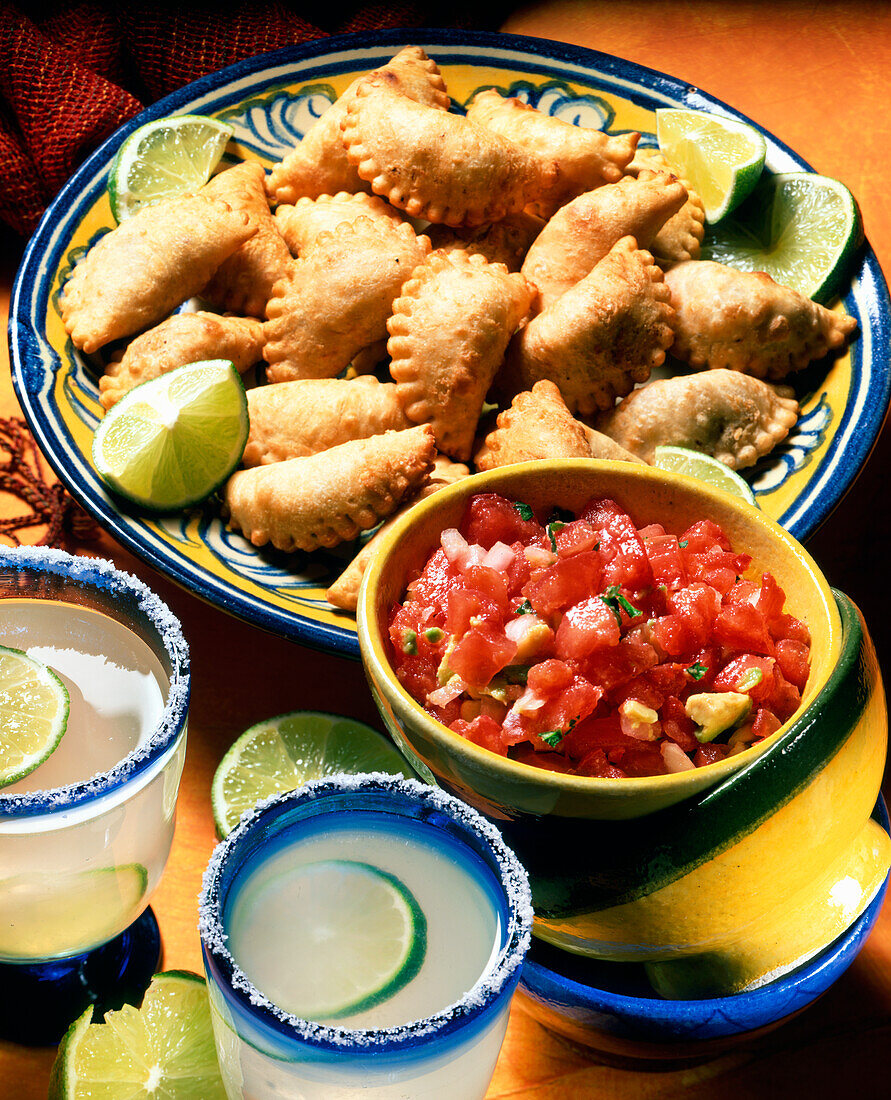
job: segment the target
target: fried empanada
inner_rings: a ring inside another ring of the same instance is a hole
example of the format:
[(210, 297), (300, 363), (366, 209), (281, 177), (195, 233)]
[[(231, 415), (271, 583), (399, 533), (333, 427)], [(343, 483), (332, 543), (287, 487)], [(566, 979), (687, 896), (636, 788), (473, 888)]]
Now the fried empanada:
[[(371, 191), (368, 183), (361, 178), (347, 158), (341, 139), (341, 121), (362, 77), (358, 77), (324, 113), (292, 151), (280, 162), (273, 166), (267, 185), (273, 203), (293, 203), (302, 196), (313, 197), (345, 191)], [(442, 111), (448, 111), (450, 99), (438, 67), (419, 46), (409, 46), (400, 51), (383, 68), (395, 78), (403, 95)]]
[(121, 357), (108, 363), (104, 374), (99, 380), (100, 400), (105, 409), (109, 409), (133, 387), (185, 364), (217, 359), (230, 360), (240, 373), (261, 360), (264, 340), (262, 323), (258, 319), (219, 315), (208, 312), (183, 312), (172, 316), (140, 335), (127, 346)]
[(386, 336), (393, 301), (415, 267), (424, 260), (430, 250), (429, 238), (417, 235), (409, 223), (394, 224), (385, 219), (359, 218), (353, 223), (341, 223), (334, 232), (321, 234), (303, 256), (293, 261), (291, 271), (275, 288), (267, 307), (265, 358), (269, 365), (267, 378), (275, 382), (306, 378), (330, 378), (342, 371), (357, 353)]
[(401, 505), (371, 536), (328, 590), (326, 594), (329, 603), (344, 610), (356, 611), (359, 591), (364, 574), (379, 543), (379, 537), (415, 504), (450, 484), (470, 475), (468, 466), (454, 462), (438, 454), (428, 480), (412, 498)]
[(225, 202), (202, 195), (187, 195), (148, 205), (98, 240), (74, 269), (63, 289), (61, 304), (62, 320), (76, 347), (91, 354), (113, 340), (131, 335), (161, 321), (178, 305), (200, 292), (220, 265), (258, 231), (243, 211), (233, 211)]
[(426, 231), (435, 250), (451, 251), (460, 250), (482, 255), (490, 262), (504, 264), (510, 272), (519, 271), (530, 246), (545, 225), (544, 220), (528, 212), (519, 212), (494, 223), (474, 228), (464, 228), (441, 225), (431, 225)]
[(597, 130), (568, 123), (557, 117), (548, 115), (515, 97), (504, 97), (492, 88), (476, 94), (468, 109), (467, 118), (529, 149), (542, 158), (557, 160), (561, 170), (561, 185), (549, 202), (533, 204), (533, 212), (547, 218), (566, 202), (605, 183), (614, 183), (620, 180), (636, 149), (641, 134), (632, 132), (612, 136)]
[(397, 382), (397, 394), (410, 421), (433, 424), (438, 450), (461, 462), (469, 459), (483, 401), (502, 360), (510, 338), (527, 315), (534, 291), (520, 273), (509, 273), (503, 264), (491, 264), (481, 255), (456, 252), (433, 252), (404, 286), (388, 322), (391, 377)]
[(247, 395), (251, 431), (243, 454), (243, 466), (251, 467), (314, 454), (345, 442), (412, 426), (402, 411), (394, 383), (381, 383), (373, 376), (348, 381), (340, 379), (305, 379), (252, 388)]
[(390, 206), (378, 196), (361, 192), (354, 194), (340, 192), (333, 195), (321, 195), (315, 198), (301, 198), (293, 205), (281, 205), (276, 209), (274, 217), (280, 232), (293, 256), (302, 255), (316, 239), (321, 232), (332, 231), (345, 221), (352, 222), (362, 216), (373, 218), (382, 217), (397, 225), (405, 220), (401, 213)]
[(496, 428), (486, 436), (474, 459), (477, 470), (487, 470), (520, 462), (559, 458), (607, 458), (630, 461), (639, 461), (612, 440), (594, 431), (573, 417), (562, 398), (558, 387), (550, 380), (540, 380), (529, 390), (516, 395), (510, 407), (498, 415)]
[(787, 386), (780, 391), (760, 379), (735, 371), (722, 368), (688, 375), (652, 381), (626, 396), (616, 408), (598, 419), (598, 429), (647, 462), (653, 462), (656, 446), (663, 444), (684, 446), (715, 457), (734, 470), (753, 465), (786, 437), (798, 419), (799, 407)]
[(537, 200), (546, 198), (558, 184), (560, 172), (556, 161), (539, 158), (514, 143), (460, 115), (441, 111), (402, 95), (397, 78), (382, 70), (360, 80), (342, 123), (343, 142), (349, 159), (374, 192), (411, 216), (443, 224), (475, 226), (497, 221)]
[(533, 387), (534, 383), (545, 377), (556, 383), (569, 410), (586, 414), (612, 407), (616, 397), (625, 395), (638, 383), (648, 380), (651, 370), (662, 363), (673, 338), (673, 312), (662, 274), (647, 251), (638, 249), (633, 237), (625, 237), (583, 278), (518, 332), (509, 348), (504, 367), (496, 381), (497, 390), (510, 396)]
[(424, 425), (344, 443), (317, 454), (235, 472), (226, 484), (223, 496), (230, 526), (242, 532), (255, 547), (270, 543), (282, 551), (309, 550), (333, 546), (356, 537), (362, 530), (370, 529), (393, 512), (402, 499), (419, 487), (432, 467), (436, 451), (432, 428)]
[(641, 172), (639, 177), (627, 176), (617, 183), (605, 185), (577, 197), (556, 212), (530, 247), (521, 269), (523, 273), (538, 289), (537, 309), (545, 309), (592, 270), (621, 237), (633, 236), (641, 249), (649, 249), (649, 243), (666, 221), (681, 208), (687, 197), (687, 190), (677, 178), (667, 173)]
[(728, 368), (771, 380), (778, 380), (841, 347), (858, 325), (853, 317), (827, 309), (793, 289), (778, 284), (765, 272), (744, 272), (713, 261), (693, 260), (674, 265), (664, 276), (676, 314), (676, 338), (671, 354), (694, 367)]
[(264, 318), (266, 304), (276, 281), (285, 275), (291, 263), (291, 255), (270, 212), (265, 189), (265, 171), (258, 161), (245, 161), (218, 173), (202, 189), (202, 193), (226, 201), (231, 209), (246, 212), (250, 223), (257, 225), (257, 232), (221, 265), (200, 295), (212, 305), (222, 310)]
[(687, 179), (670, 167), (668, 161), (658, 150), (650, 148), (638, 149), (627, 169), (629, 174), (639, 175), (642, 170), (675, 172), (687, 190), (687, 200), (677, 213), (669, 218), (648, 245), (658, 265), (664, 270), (676, 263), (686, 260), (699, 258), (705, 231), (705, 209), (701, 198)]

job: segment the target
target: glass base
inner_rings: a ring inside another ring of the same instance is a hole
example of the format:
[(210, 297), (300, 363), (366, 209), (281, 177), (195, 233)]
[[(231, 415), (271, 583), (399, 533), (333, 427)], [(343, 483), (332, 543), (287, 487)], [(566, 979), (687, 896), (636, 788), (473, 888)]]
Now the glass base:
[(93, 1022), (100, 1022), (106, 1011), (118, 1009), (125, 1003), (139, 1004), (152, 977), (159, 967), (161, 955), (160, 931), (154, 913), (148, 907), (134, 923), (111, 941), (81, 955), (34, 964), (0, 963), (0, 1038), (27, 1045), (53, 1045), (59, 1042), (68, 1027), (90, 1004), (94, 1005)]

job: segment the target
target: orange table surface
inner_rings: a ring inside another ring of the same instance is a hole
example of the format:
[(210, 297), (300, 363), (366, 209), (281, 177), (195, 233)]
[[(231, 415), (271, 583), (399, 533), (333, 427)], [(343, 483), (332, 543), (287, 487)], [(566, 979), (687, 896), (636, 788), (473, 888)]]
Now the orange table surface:
[[(588, 46), (683, 78), (745, 113), (802, 155), (818, 171), (845, 181), (860, 202), (867, 234), (886, 272), (891, 272), (891, 191), (886, 184), (885, 157), (891, 145), (891, 118), (886, 105), (891, 67), (891, 6), (880, 3), (758, 3), (650, 0), (554, 0), (517, 9), (501, 29)], [(841, 1096), (882, 1097), (891, 1095), (891, 907), (887, 903), (874, 932), (853, 966), (816, 1005), (778, 1031), (703, 1065), (685, 1068), (619, 1068), (603, 1064), (541, 1028), (516, 1000), (506, 1039), (488, 1095), (489, 1100), (563, 1100), (600, 1096), (621, 1100), (654, 1100), (681, 1095), (697, 1100), (807, 1095), (812, 1100)], [(309, 650), (241, 622), (199, 601), (103, 535), (100, 543), (83, 549), (110, 558), (154, 587), (181, 619), (193, 653), (193, 688), (187, 760), (179, 799), (176, 835), (166, 873), (152, 902), (164, 938), (164, 967), (202, 970), (195, 910), (201, 875), (215, 841), (208, 794), (215, 767), (235, 735), (257, 720), (296, 708), (337, 710), (380, 726), (359, 663)], [(889, 535), (888, 509), (881, 506), (891, 447), (886, 430), (852, 490), (808, 545), (833, 585), (847, 591), (863, 609), (885, 670), (891, 668), (891, 626), (880, 567)], [(37, 1100), (46, 1096), (53, 1049), (28, 1049), (0, 1042), (0, 1100)], [(22, 242), (0, 233), (0, 307), (5, 313)], [(0, 417), (17, 413), (5, 352), (0, 367)]]

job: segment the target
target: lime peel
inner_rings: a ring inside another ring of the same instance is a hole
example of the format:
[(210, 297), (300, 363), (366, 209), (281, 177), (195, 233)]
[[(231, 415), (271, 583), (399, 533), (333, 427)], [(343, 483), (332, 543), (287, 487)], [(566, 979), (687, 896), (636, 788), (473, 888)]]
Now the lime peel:
[(653, 464), (657, 468), (670, 472), (685, 474), (739, 498), (753, 506), (758, 507), (755, 495), (751, 487), (742, 477), (719, 460), (710, 455), (688, 448), (672, 445), (658, 445), (655, 449)]

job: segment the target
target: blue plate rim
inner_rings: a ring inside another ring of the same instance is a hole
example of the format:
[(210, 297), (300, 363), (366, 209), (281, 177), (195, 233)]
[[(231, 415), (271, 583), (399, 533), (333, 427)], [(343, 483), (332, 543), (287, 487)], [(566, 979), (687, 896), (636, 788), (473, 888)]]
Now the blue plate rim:
[[(516, 51), (515, 65), (522, 68), (532, 54), (544, 63), (571, 65), (638, 85), (636, 97), (630, 88), (623, 89), (633, 101), (658, 97), (694, 108), (716, 108), (759, 129), (773, 149), (800, 170), (811, 171), (811, 166), (792, 149), (745, 114), (681, 78), (591, 48), (538, 37), (488, 31), (468, 31), (449, 28), (393, 28), (383, 31), (332, 36), (252, 56), (176, 89), (118, 128), (87, 158), (52, 201), (28, 243), (13, 286), (8, 333), (13, 386), (25, 416), (46, 459), (63, 484), (111, 535), (142, 559), (200, 598), (254, 625), (318, 649), (358, 660), (360, 646), (353, 626), (308, 619), (299, 613), (256, 602), (240, 589), (204, 571), (196, 572), (188, 560), (158, 554), (111, 498), (97, 499), (79, 480), (55, 448), (57, 440), (39, 403), (34, 403), (24, 379), (28, 359), (35, 354), (29, 334), (32, 311), (28, 309), (47, 237), (69, 200), (128, 134), (147, 122), (241, 79), (277, 67), (320, 59), (332, 54), (415, 44), (435, 48), (441, 46), (479, 50)], [(829, 448), (821, 461), (817, 500), (809, 482), (807, 497), (800, 496), (778, 521), (802, 542), (821, 526), (850, 489), (878, 439), (891, 402), (891, 302), (878, 260), (868, 242), (864, 242), (860, 264), (845, 302), (852, 313), (853, 285), (860, 284), (869, 313), (870, 379), (859, 370), (860, 390), (853, 403), (849, 397)], [(839, 464), (848, 468), (849, 476), (837, 477)], [(597, 76), (578, 74), (596, 86)], [(863, 353), (860, 340), (853, 345), (857, 356)], [(275, 79), (266, 79), (266, 87), (275, 87)], [(349, 59), (342, 67), (356, 67)], [(868, 337), (861, 325), (861, 341)]]

